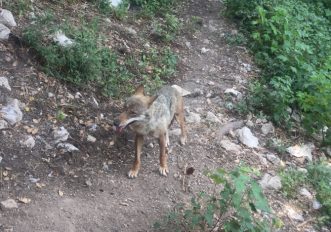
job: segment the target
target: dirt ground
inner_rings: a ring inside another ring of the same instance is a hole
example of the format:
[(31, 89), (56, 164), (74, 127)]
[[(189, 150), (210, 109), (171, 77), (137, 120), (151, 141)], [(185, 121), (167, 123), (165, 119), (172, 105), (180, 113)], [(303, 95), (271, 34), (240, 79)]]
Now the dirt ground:
[[(7, 76), (13, 91), (4, 94), (24, 103), (23, 120), (13, 128), (0, 132), (0, 155), (3, 159), (0, 164), (0, 200), (26, 198), (31, 199), (30, 203), (19, 203), (17, 209), (1, 210), (0, 215), (0, 231), (13, 231), (17, 232), (38, 231), (46, 232), (57, 231), (65, 232), (82, 231), (151, 231), (153, 223), (172, 209), (176, 204), (189, 202), (190, 198), (201, 191), (213, 191), (214, 185), (203, 173), (208, 170), (213, 170), (219, 167), (230, 168), (243, 161), (263, 172), (274, 172), (275, 168), (272, 164), (262, 164), (259, 154), (269, 152), (264, 146), (267, 138), (262, 135), (258, 126), (254, 129), (260, 140), (260, 147), (256, 149), (243, 148), (239, 153), (230, 152), (222, 149), (216, 136), (221, 124), (242, 119), (231, 111), (231, 104), (233, 100), (224, 94), (225, 89), (235, 87), (240, 93), (245, 93), (249, 81), (256, 76), (257, 71), (245, 47), (227, 45), (226, 35), (237, 33), (235, 27), (219, 14), (223, 6), (218, 0), (193, 0), (185, 2), (181, 8), (179, 17), (185, 21), (194, 15), (202, 18), (202, 26), (193, 34), (183, 33), (176, 41), (176, 51), (180, 58), (180, 71), (173, 83), (195, 94), (185, 97), (185, 108), (187, 116), (192, 112), (201, 115), (201, 121), (187, 122), (188, 132), (188, 142), (184, 147), (178, 144), (178, 124), (172, 126), (170, 139), (172, 150), (169, 159), (169, 177), (161, 177), (158, 172), (158, 142), (151, 139), (145, 141), (141, 170), (137, 179), (128, 179), (126, 175), (133, 161), (134, 150), (132, 136), (128, 131), (123, 137), (116, 137), (112, 129), (112, 122), (121, 109), (121, 103), (74, 87), (47, 76), (38, 70), (24, 50), (11, 42), (0, 44), (0, 76)], [(52, 131), (62, 126), (70, 132), (69, 142), (79, 148), (80, 152), (66, 153), (52, 146)], [(280, 212), (286, 200), (279, 192), (267, 192), (271, 206), (276, 213)], [(286, 224), (282, 231), (312, 231), (309, 223), (301, 227), (296, 227), (299, 223), (288, 220), (284, 214), (282, 218)], [(20, 141), (31, 132), (37, 144), (31, 149), (20, 145)], [(60, 105), (68, 116), (64, 121), (58, 121), (54, 117)], [(219, 117), (219, 123), (206, 120), (208, 111)], [(185, 174), (186, 167), (193, 167), (195, 171), (190, 177)], [(89, 134), (95, 137), (95, 142), (86, 141)], [(81, 97), (75, 98), (77, 92), (81, 92)], [(229, 137), (235, 143), (239, 144), (235, 138)], [(100, 104), (96, 106), (94, 99)]]

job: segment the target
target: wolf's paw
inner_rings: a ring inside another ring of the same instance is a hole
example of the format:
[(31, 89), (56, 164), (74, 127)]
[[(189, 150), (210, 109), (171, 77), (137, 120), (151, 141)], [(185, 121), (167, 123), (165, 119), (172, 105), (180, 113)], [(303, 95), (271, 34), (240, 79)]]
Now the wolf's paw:
[(128, 173), (128, 177), (132, 179), (137, 177), (138, 176), (138, 172), (140, 171), (137, 170), (133, 170), (131, 169)]
[(187, 136), (181, 136), (180, 139), (180, 143), (181, 145), (185, 145), (187, 141)]
[(167, 175), (169, 172), (169, 170), (167, 166), (165, 167), (161, 167), (160, 165), (159, 170), (160, 174), (163, 176), (167, 176)]

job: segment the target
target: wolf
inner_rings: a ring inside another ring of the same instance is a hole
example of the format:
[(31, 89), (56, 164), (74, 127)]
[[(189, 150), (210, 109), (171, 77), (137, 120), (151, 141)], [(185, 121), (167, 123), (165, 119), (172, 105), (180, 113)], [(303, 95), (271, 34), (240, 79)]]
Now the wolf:
[(128, 126), (135, 134), (135, 159), (132, 167), (128, 174), (128, 178), (136, 178), (140, 169), (141, 161), (141, 153), (145, 135), (146, 136), (152, 136), (158, 139), (160, 151), (160, 164), (159, 171), (162, 176), (166, 176), (169, 172), (167, 162), (169, 145), (169, 133), (168, 129), (171, 125), (175, 118), (178, 123), (179, 123), (181, 131), (180, 142), (183, 146), (187, 140), (187, 134), (185, 125), (184, 106), (183, 99), (180, 93), (175, 89), (169, 86), (166, 86), (160, 89), (155, 96), (145, 95), (144, 86), (140, 85), (136, 89), (133, 95), (127, 99), (124, 106), (124, 110), (114, 122), (115, 127), (117, 132), (121, 132)]

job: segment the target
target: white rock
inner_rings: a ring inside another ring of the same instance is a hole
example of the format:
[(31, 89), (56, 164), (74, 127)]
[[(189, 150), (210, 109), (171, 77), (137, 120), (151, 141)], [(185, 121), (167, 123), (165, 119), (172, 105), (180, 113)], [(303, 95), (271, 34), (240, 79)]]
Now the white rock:
[(136, 35), (137, 34), (136, 30), (135, 30), (131, 27), (127, 28), (126, 27), (127, 32), (132, 35)]
[(17, 99), (13, 99), (7, 106), (3, 107), (0, 111), (0, 115), (11, 125), (13, 125), (21, 121), (22, 120), (23, 114), (19, 107), (19, 102)]
[(17, 202), (13, 199), (8, 199), (6, 200), (1, 202), (1, 209), (11, 209), (18, 208), (18, 206)]
[(90, 135), (87, 136), (87, 141), (90, 142), (94, 143), (95, 141), (96, 143), (96, 138)]
[(11, 91), (11, 87), (10, 86), (7, 78), (5, 77), (0, 77), (0, 86), (4, 87), (8, 90)]
[(217, 123), (221, 123), (221, 122), (216, 115), (209, 111), (210, 112), (207, 112), (206, 120), (210, 122)]
[(28, 148), (32, 149), (35, 145), (35, 139), (30, 135), (27, 136), (26, 135), (24, 139), (20, 141), (21, 145), (22, 145)]
[(61, 127), (59, 128), (53, 132), (54, 138), (55, 139), (54, 143), (56, 144), (60, 142), (63, 142), (67, 140), (69, 136), (69, 132), (63, 127)]
[(225, 139), (220, 142), (221, 147), (228, 151), (233, 152), (237, 154), (241, 153), (242, 150), (241, 146), (234, 143), (226, 139)]
[(69, 143), (59, 143), (57, 146), (57, 148), (59, 148), (63, 149), (67, 152), (79, 151), (79, 149), (73, 145)]
[(298, 169), (297, 170), (304, 173), (308, 173), (308, 170), (304, 168), (298, 167)]
[(321, 208), (322, 206), (320, 202), (315, 199), (312, 204), (313, 209), (317, 210)]
[(285, 205), (285, 209), (289, 218), (296, 221), (302, 221), (300, 222), (304, 221), (304, 219), (301, 211), (289, 205)]
[(271, 162), (271, 163), (275, 165), (279, 165), (281, 161), (280, 158), (273, 154), (267, 154), (266, 156), (267, 160)]
[(312, 152), (315, 148), (316, 147), (312, 144), (305, 144), (300, 146), (298, 145), (297, 145), (287, 148), (287, 152), (291, 155), (298, 158), (304, 157), (308, 159), (310, 161), (312, 161)]
[(114, 7), (118, 7), (122, 2), (122, 0), (108, 0), (109, 4)]
[(74, 43), (74, 41), (66, 36), (62, 31), (57, 31), (53, 36), (53, 41), (56, 42), (63, 47), (69, 47), (73, 45)]
[(299, 191), (300, 195), (301, 195), (307, 198), (308, 199), (313, 199), (313, 195), (305, 188), (301, 188)]
[(17, 25), (13, 16), (11, 12), (5, 9), (1, 9), (0, 7), (0, 23), (8, 27), (16, 27)]
[(0, 41), (4, 41), (8, 40), (10, 33), (10, 29), (4, 25), (0, 23)]
[(191, 48), (191, 43), (187, 41), (186, 40), (185, 44), (187, 48)]
[(9, 128), (8, 127), (8, 123), (4, 120), (0, 120), (0, 130), (3, 129)]
[(237, 96), (241, 95), (241, 93), (235, 89), (233, 88), (229, 88), (225, 90), (224, 93), (226, 94), (230, 94), (237, 97)]
[(55, 94), (50, 92), (48, 92), (48, 97), (51, 98), (55, 97)]
[(201, 118), (199, 114), (192, 112), (188, 112), (188, 114), (185, 118), (187, 123), (199, 123), (201, 122)]
[(207, 49), (203, 47), (201, 50), (202, 55), (203, 54), (207, 53), (210, 49)]
[(0, 164), (2, 161), (3, 157), (1, 155), (0, 158)]
[(263, 189), (267, 189), (280, 190), (282, 186), (280, 177), (278, 176), (271, 176), (270, 174), (266, 173), (263, 177), (261, 181), (259, 182), (261, 186)]
[(247, 120), (246, 125), (247, 126), (251, 128), (254, 128), (254, 124), (251, 120)]
[(172, 88), (176, 89), (181, 95), (182, 96), (186, 96), (192, 93), (188, 91), (177, 85), (172, 85)]
[(242, 129), (238, 129), (236, 132), (237, 136), (238, 136), (240, 141), (245, 145), (251, 148), (255, 148), (259, 146), (258, 138), (253, 135), (251, 131), (248, 127), (243, 127)]
[(261, 128), (262, 133), (265, 135), (270, 134), (268, 133), (273, 134), (275, 131), (275, 129), (272, 123), (270, 121), (269, 123), (263, 124)]

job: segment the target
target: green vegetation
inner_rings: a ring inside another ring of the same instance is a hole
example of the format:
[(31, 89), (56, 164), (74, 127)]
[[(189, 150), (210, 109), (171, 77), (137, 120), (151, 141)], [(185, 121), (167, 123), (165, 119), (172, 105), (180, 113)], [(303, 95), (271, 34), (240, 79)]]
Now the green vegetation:
[[(240, 166), (229, 172), (219, 169), (214, 173), (208, 175), (213, 180), (216, 185), (223, 185), (222, 190), (217, 194), (211, 196), (204, 193), (199, 194), (197, 198), (192, 198), (190, 209), (185, 209), (181, 204), (172, 212), (160, 222), (155, 223), (154, 228), (161, 231), (201, 231), (212, 230), (218, 227), (217, 231), (272, 231), (271, 221), (262, 216), (270, 213), (270, 209), (267, 200), (263, 194), (260, 186), (251, 176), (259, 173), (247, 167)], [(276, 227), (282, 226), (282, 222), (275, 218), (272, 223)]]
[[(318, 133), (322, 132), (325, 137), (330, 136), (331, 132), (331, 31), (331, 8), (329, 1), (283, 0), (226, 0), (225, 4), (227, 8), (225, 13), (236, 20), (241, 26), (241, 30), (245, 32), (249, 39), (249, 45), (255, 55), (255, 60), (262, 70), (261, 78), (251, 89), (251, 96), (247, 99), (248, 109), (257, 111), (264, 110), (276, 123), (289, 125), (290, 117), (289, 108), (297, 110), (301, 113), (303, 125), (309, 133)], [(330, 128), (327, 130), (321, 130), (326, 127)]]
[(316, 196), (317, 200), (321, 203), (322, 207), (320, 210), (319, 222), (326, 223), (330, 224), (331, 216), (331, 165), (322, 160), (317, 162), (313, 162), (307, 165), (307, 173), (300, 171), (291, 168), (287, 170), (283, 170), (280, 175), (282, 183), (282, 190), (285, 195), (289, 197), (294, 197), (296, 194), (299, 187), (305, 185), (310, 187), (316, 191)]
[[(138, 54), (131, 54), (124, 56), (113, 51), (104, 45), (104, 39), (99, 29), (100, 25), (99, 19), (91, 22), (81, 21), (80, 26), (75, 26), (71, 25), (66, 22), (59, 25), (51, 13), (46, 13), (44, 16), (37, 19), (34, 24), (25, 29), (23, 33), (23, 39), (34, 51), (41, 65), (41, 68), (48, 74), (74, 84), (82, 86), (89, 84), (101, 89), (104, 95), (118, 97), (132, 91), (137, 78), (140, 78), (139, 82), (146, 84), (146, 88), (152, 91), (160, 87), (165, 81), (169, 81), (176, 71), (177, 61), (177, 56), (173, 54), (167, 46), (158, 50), (150, 48), (142, 51)], [(52, 36), (61, 30), (66, 36), (74, 41), (73, 45), (66, 46), (62, 46), (52, 40)]]
[(141, 15), (146, 17), (161, 16), (170, 12), (171, 12), (173, 7), (176, 2), (175, 0), (130, 0), (131, 5), (134, 7), (139, 7), (141, 10)]

